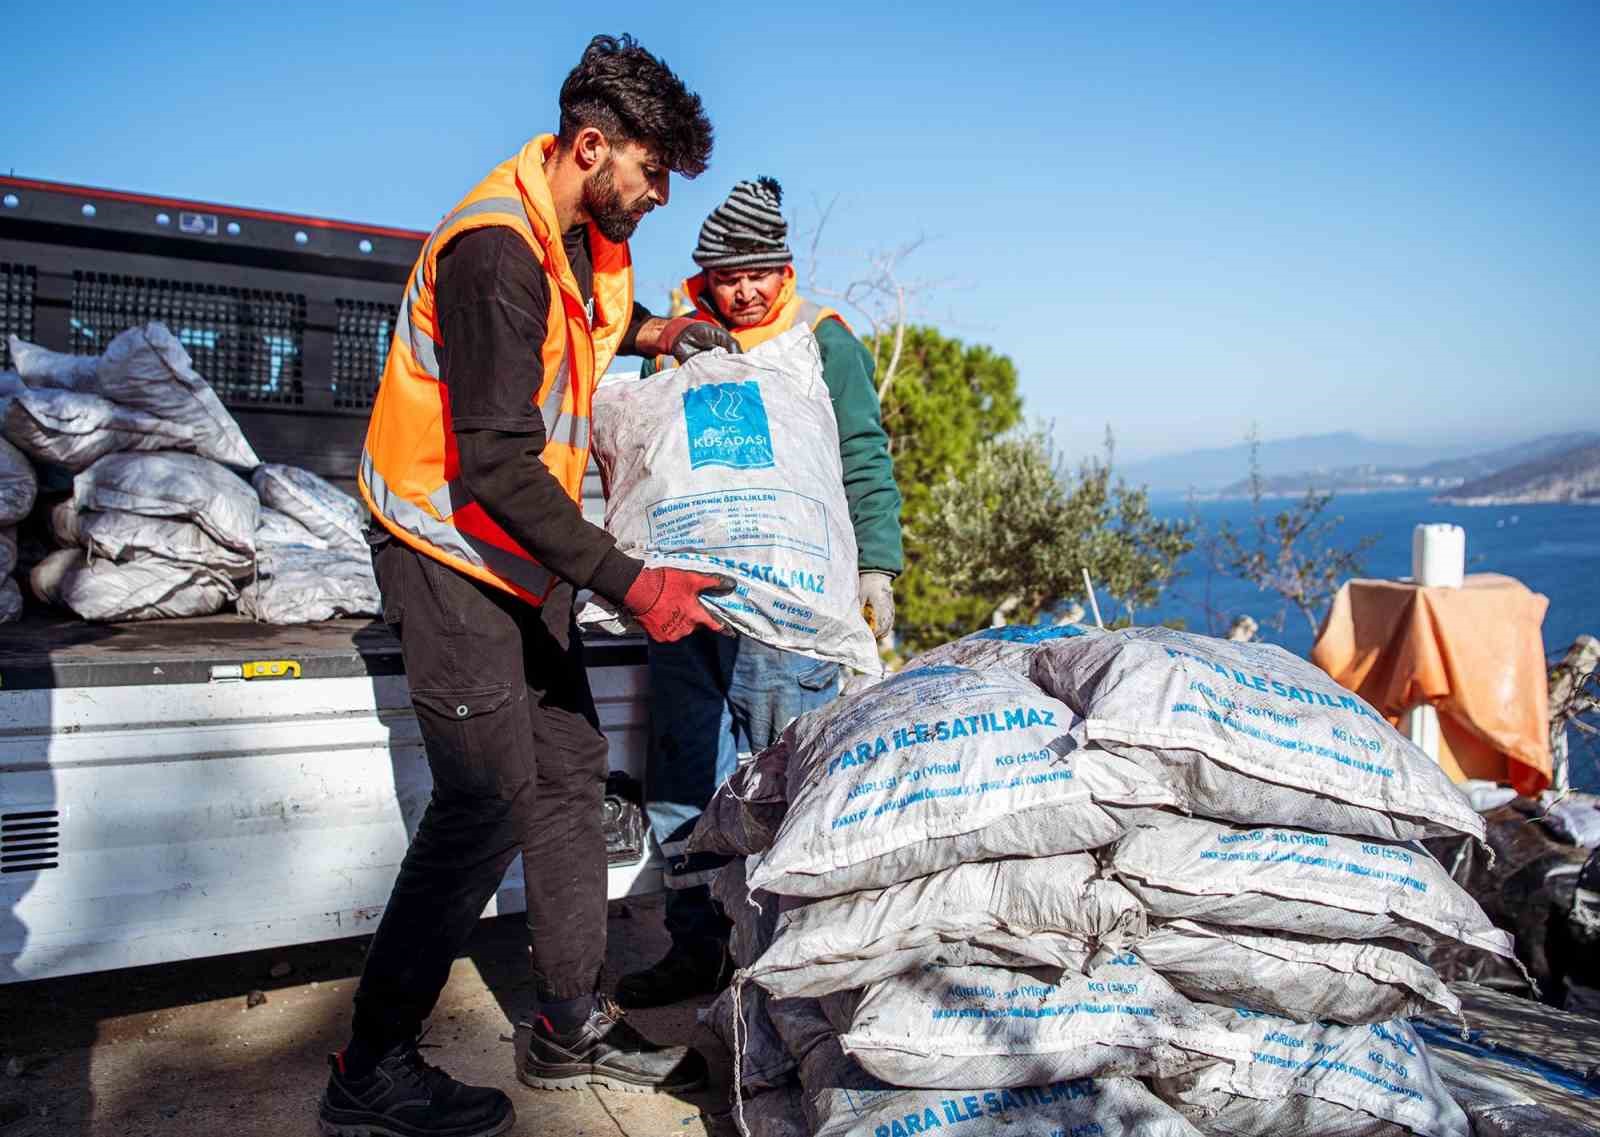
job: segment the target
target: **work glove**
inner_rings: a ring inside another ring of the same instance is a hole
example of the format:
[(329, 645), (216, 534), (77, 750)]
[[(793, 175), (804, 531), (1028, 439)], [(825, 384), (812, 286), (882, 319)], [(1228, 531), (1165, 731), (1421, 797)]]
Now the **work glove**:
[(661, 342), (666, 353), (671, 354), (680, 364), (702, 351), (720, 348), (732, 354), (738, 354), (741, 350), (733, 336), (719, 324), (690, 317), (678, 317), (667, 322), (662, 331)]
[(874, 635), (880, 641), (886, 640), (894, 629), (895, 611), (892, 589), (892, 576), (886, 573), (871, 571), (859, 573), (858, 590), (863, 616)]
[(735, 591), (735, 582), (728, 577), (670, 568), (644, 568), (624, 597), (624, 606), (653, 641), (665, 643), (673, 642), (690, 634), (699, 626), (727, 634), (727, 629), (701, 602), (701, 595), (725, 595)]

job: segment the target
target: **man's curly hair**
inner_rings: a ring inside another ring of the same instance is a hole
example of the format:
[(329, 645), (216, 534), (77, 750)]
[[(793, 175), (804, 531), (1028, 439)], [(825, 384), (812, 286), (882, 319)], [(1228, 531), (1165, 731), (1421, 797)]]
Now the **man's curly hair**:
[(656, 149), (666, 167), (690, 179), (705, 171), (712, 151), (713, 131), (698, 95), (690, 91), (662, 60), (646, 51), (629, 34), (618, 37), (599, 35), (590, 40), (581, 60), (564, 81), (560, 94), (560, 143), (571, 147), (579, 131), (589, 126), (599, 129), (613, 144), (633, 141)]

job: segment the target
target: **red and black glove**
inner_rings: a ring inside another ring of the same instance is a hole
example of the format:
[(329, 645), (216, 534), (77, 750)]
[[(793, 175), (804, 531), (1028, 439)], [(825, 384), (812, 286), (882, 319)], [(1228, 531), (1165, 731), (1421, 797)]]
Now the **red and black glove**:
[(725, 634), (726, 628), (701, 602), (701, 595), (727, 595), (735, 590), (735, 582), (728, 577), (670, 568), (644, 568), (624, 597), (624, 606), (653, 640), (664, 643), (677, 641), (702, 626)]
[(669, 320), (662, 329), (660, 342), (665, 353), (670, 354), (681, 364), (702, 351), (720, 348), (732, 354), (738, 354), (741, 350), (733, 336), (720, 325), (709, 321), (686, 316)]

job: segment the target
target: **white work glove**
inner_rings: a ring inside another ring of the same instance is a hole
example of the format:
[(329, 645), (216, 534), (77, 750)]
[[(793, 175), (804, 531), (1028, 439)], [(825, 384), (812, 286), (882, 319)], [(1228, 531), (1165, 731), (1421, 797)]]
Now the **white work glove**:
[(895, 610), (892, 589), (892, 576), (886, 573), (871, 571), (859, 573), (858, 584), (859, 598), (864, 618), (878, 640), (886, 640), (893, 630), (895, 619)]

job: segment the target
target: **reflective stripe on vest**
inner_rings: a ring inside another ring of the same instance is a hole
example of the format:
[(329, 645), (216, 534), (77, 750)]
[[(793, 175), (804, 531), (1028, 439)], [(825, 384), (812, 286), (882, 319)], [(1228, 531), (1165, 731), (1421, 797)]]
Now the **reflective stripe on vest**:
[[(785, 268), (784, 282), (766, 318), (753, 327), (730, 328), (716, 314), (705, 294), (705, 274), (685, 280), (681, 286), (684, 292), (697, 306), (690, 315), (695, 319), (717, 323), (727, 329), (746, 351), (799, 325), (803, 325), (813, 330), (825, 319), (836, 319), (849, 331), (849, 326), (835, 309), (823, 306), (796, 294), (792, 266)], [(668, 353), (655, 357), (656, 372), (665, 371), (678, 365), (676, 359)]]
[(457, 236), (489, 226), (512, 230), (528, 246), (550, 283), (546, 333), (532, 361), (536, 407), (545, 435), (540, 460), (574, 502), (580, 501), (591, 436), (589, 409), (594, 386), (624, 334), (633, 306), (632, 266), (627, 246), (607, 240), (591, 223), (587, 236), (594, 269), (593, 299), (585, 313), (566, 255), (543, 167), (557, 146), (554, 135), (543, 135), (489, 172), (431, 232), (407, 281), (358, 470), (360, 487), (369, 507), (396, 538), (468, 575), (538, 604), (557, 579), (475, 501), (459, 473), (457, 441), (452, 434), (449, 394), (443, 384), (436, 288), (438, 257)]
[[(361, 476), (373, 502), (382, 515), (412, 535), (467, 563), (494, 573), (510, 581), (534, 596), (542, 596), (554, 580), (553, 575), (541, 566), (476, 538), (443, 521), (431, 517), (400, 495), (393, 493), (376, 469), (370, 455), (364, 450), (361, 457)], [(456, 487), (460, 483), (449, 483), (434, 494), (442, 494)], [(443, 515), (447, 518), (454, 509), (447, 509)]]

